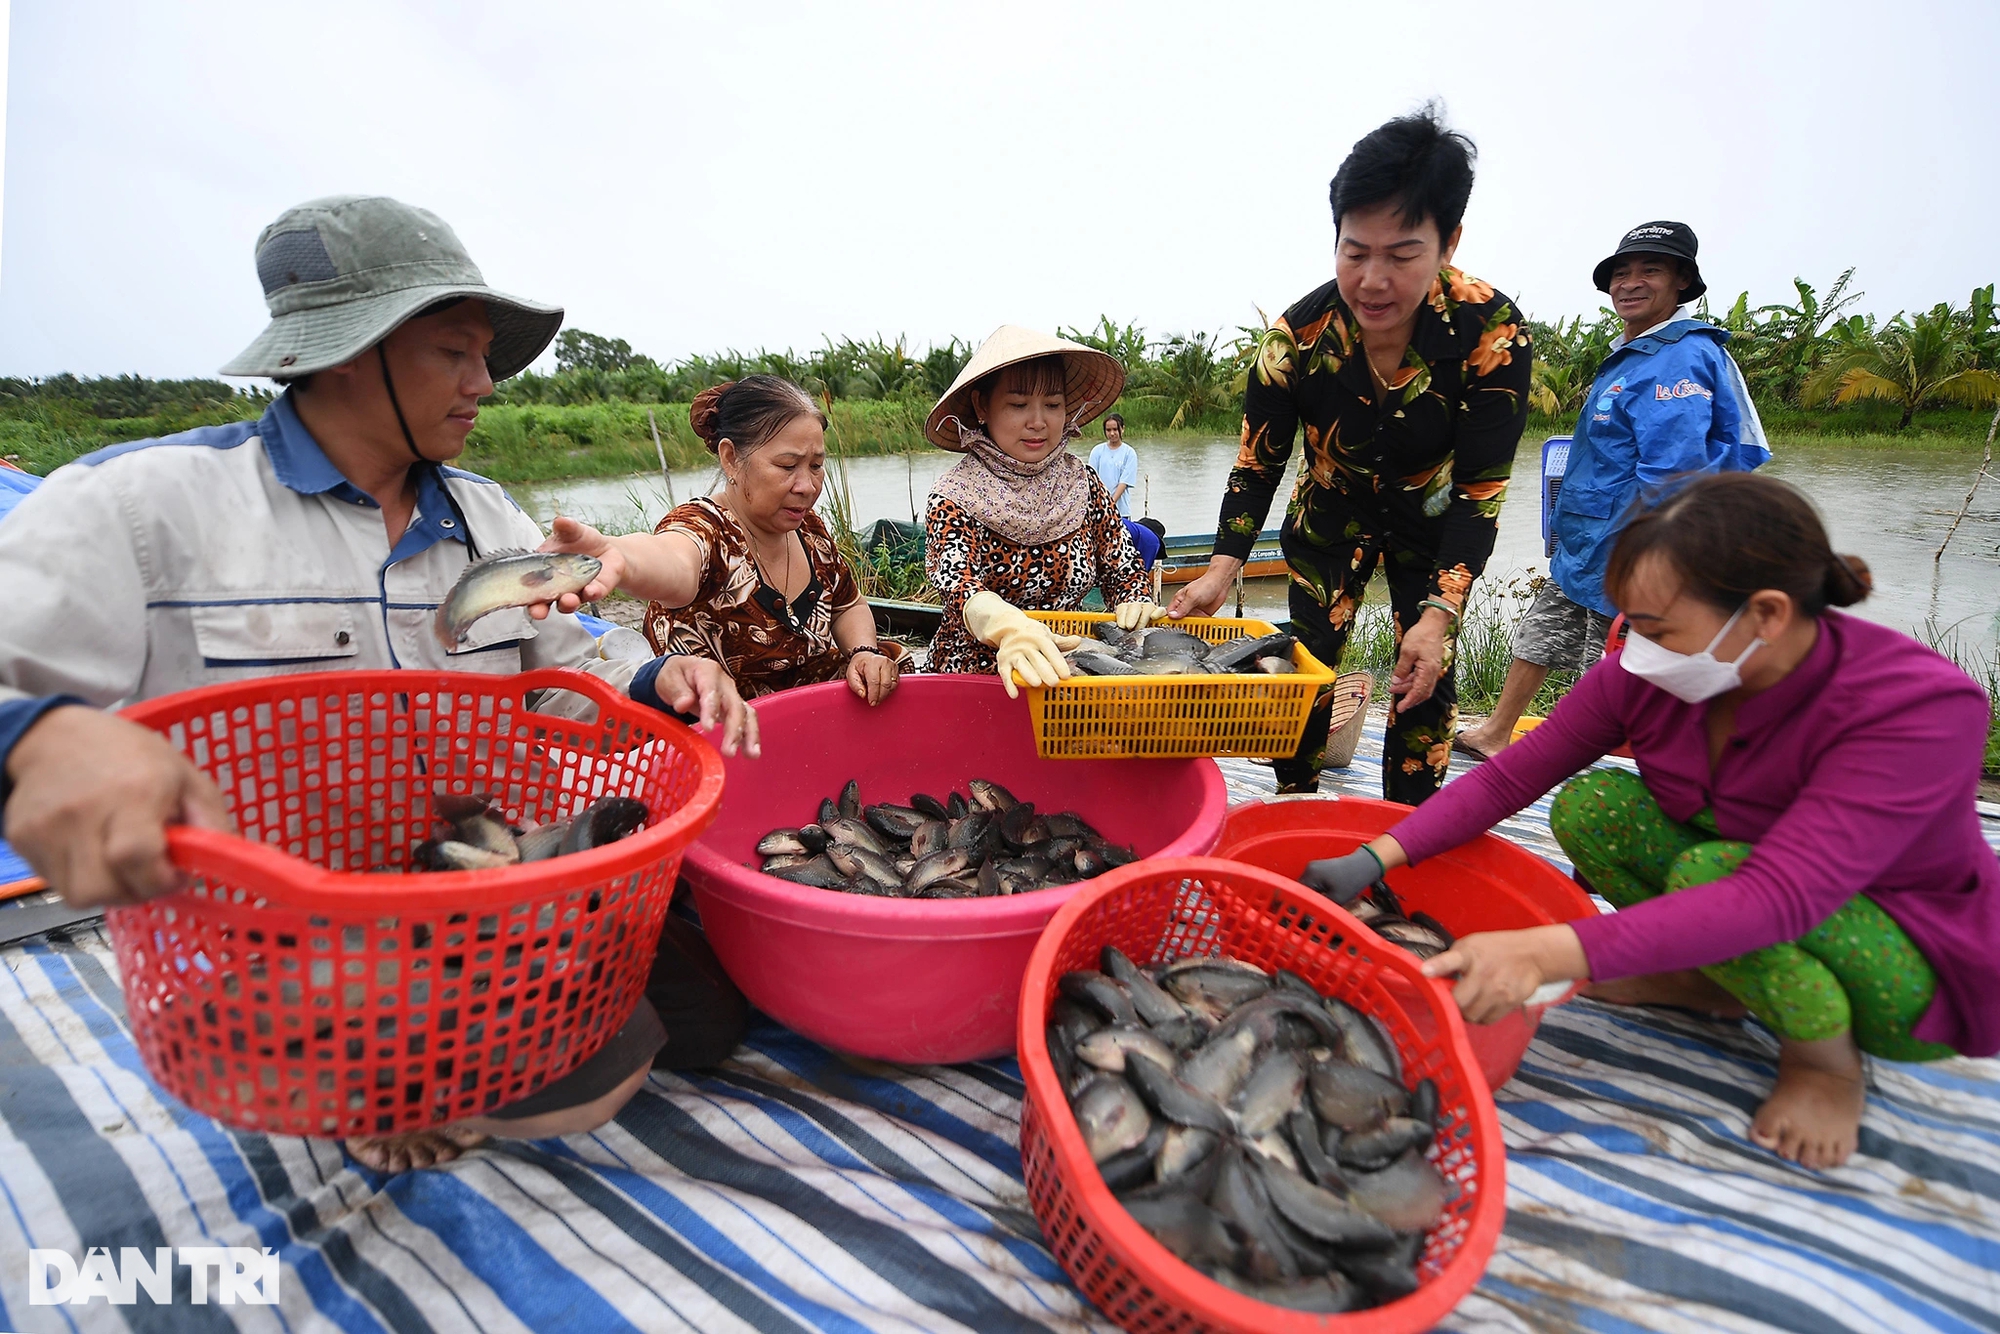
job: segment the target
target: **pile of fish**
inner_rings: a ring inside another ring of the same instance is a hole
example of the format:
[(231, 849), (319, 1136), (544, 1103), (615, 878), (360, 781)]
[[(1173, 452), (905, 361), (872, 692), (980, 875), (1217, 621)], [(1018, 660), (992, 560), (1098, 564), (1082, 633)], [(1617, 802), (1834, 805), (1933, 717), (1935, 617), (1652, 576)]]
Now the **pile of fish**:
[(967, 796), (953, 791), (943, 800), (919, 792), (906, 804), (862, 805), (858, 783), (850, 780), (837, 798), (822, 799), (815, 824), (770, 830), (756, 845), (764, 873), (807, 886), (882, 897), (949, 899), (1010, 895), (1082, 881), (1137, 859), (1133, 849), (1112, 844), (1075, 812), (1038, 813), (1032, 802), (1021, 801), (996, 782), (972, 778)]
[(1429, 1078), (1407, 1088), (1395, 1044), (1374, 1020), (1284, 969), (1273, 974), (1231, 957), (1192, 957), (1144, 971), (1113, 946), (1104, 948), (1098, 969), (1063, 975), (1045, 1034), (1050, 1056), (1094, 1162), (1123, 1207), (1168, 1250), (1222, 1285), (1275, 1306), (1331, 1314), (1383, 1304), (1414, 1292), (1424, 1235), (1440, 1218), (1453, 1191), (1426, 1155), (1438, 1128), (1438, 1090)]
[(1386, 883), (1378, 880), (1355, 897), (1339, 905), (1353, 916), (1392, 944), (1398, 945), (1420, 960), (1429, 959), (1450, 949), (1456, 938), (1441, 922), (1424, 912), (1406, 913), (1400, 899)]
[(1245, 636), (1215, 646), (1188, 632), (1164, 626), (1153, 626), (1124, 631), (1108, 620), (1094, 626), (1096, 643), (1087, 642), (1064, 655), (1079, 673), (1095, 676), (1138, 675), (1261, 674), (1279, 675), (1295, 672), (1292, 653), (1297, 639), (1286, 632), (1257, 637)]
[(524, 828), (508, 824), (498, 802), (483, 794), (460, 795), (442, 794), (433, 797), (433, 806), (440, 818), (433, 837), (413, 845), (408, 866), (414, 871), (445, 871), (487, 869), (539, 861), (603, 846), (630, 836), (643, 826), (647, 812), (641, 801), (628, 797), (607, 795), (573, 817)]

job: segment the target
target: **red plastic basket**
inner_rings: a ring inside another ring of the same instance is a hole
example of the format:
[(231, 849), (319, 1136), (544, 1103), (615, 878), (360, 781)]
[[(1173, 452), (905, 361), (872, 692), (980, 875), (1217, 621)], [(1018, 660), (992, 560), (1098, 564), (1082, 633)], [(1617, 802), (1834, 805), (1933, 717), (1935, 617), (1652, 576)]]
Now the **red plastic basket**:
[[(1360, 1334), (1397, 1334), (1428, 1329), (1446, 1316), (1480, 1279), (1497, 1241), (1505, 1212), (1504, 1153), (1496, 1114), (1447, 986), (1423, 977), (1412, 957), (1386, 943), (1344, 912), (1270, 872), (1215, 858), (1146, 860), (1106, 873), (1059, 910), (1038, 944), (1024, 978), (1018, 1049), (1024, 1081), (1021, 1140), (1025, 1178), (1036, 1215), (1058, 1261), (1086, 1296), (1110, 1319), (1133, 1334), (1192, 1331), (1270, 1334), (1334, 1330)], [(1096, 967), (1102, 946), (1113, 943), (1144, 967), (1191, 955), (1230, 954), (1267, 968), (1284, 967), (1380, 1019), (1396, 1041), (1408, 1080), (1435, 1079), (1442, 1109), (1432, 1159), (1457, 1192), (1442, 1221), (1431, 1231), (1418, 1266), (1423, 1285), (1416, 1293), (1381, 1308), (1337, 1316), (1308, 1315), (1263, 1304), (1221, 1286), (1179, 1260), (1131, 1219), (1106, 1187), (1082, 1140), (1048, 1056), (1044, 1032), (1059, 977), (1069, 970)]]
[[(298, 674), (207, 687), (134, 705), (124, 715), (163, 733), (217, 782), (232, 810), (238, 835), (181, 827), (169, 831), (170, 855), (193, 879), (190, 889), (107, 914), (134, 1039), (154, 1079), (189, 1107), (226, 1123), (274, 1133), (345, 1135), (401, 1131), (486, 1112), (522, 1098), (586, 1060), (627, 1018), (643, 989), (685, 848), (713, 821), (724, 779), (720, 756), (690, 730), (582, 673), (546, 669), (508, 677), (393, 670)], [(649, 809), (642, 831), (603, 848), (513, 868), (425, 875), (369, 874), (370, 868), (405, 869), (411, 845), (431, 834), (433, 795), (491, 792), (516, 822), (564, 817), (604, 795), (635, 796)], [(592, 700), (598, 717), (585, 723), (527, 709), (526, 696), (557, 686)]]
[[(1597, 909), (1587, 893), (1571, 878), (1527, 849), (1489, 832), (1414, 866), (1391, 871), (1386, 878), (1407, 909), (1430, 914), (1455, 935), (1523, 929), (1596, 916)], [(1342, 855), (1394, 827), (1415, 808), (1365, 797), (1324, 797), (1247, 802), (1230, 808), (1212, 855), (1258, 867), (1283, 877), (1296, 878), (1310, 860)], [(1498, 1089), (1513, 1077), (1533, 1038), (1546, 1006), (1518, 1008), (1492, 1024), (1467, 1026), (1468, 1040), (1490, 1089)]]

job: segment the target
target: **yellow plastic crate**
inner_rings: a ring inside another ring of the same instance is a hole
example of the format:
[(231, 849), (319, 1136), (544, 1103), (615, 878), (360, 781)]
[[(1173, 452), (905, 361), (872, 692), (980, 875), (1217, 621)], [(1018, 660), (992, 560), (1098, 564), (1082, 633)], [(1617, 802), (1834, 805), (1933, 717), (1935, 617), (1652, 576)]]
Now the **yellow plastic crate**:
[[(1080, 674), (1048, 688), (1022, 685), (1030, 707), (1039, 754), (1044, 758), (1288, 757), (1296, 753), (1315, 695), (1332, 684), (1336, 676), (1301, 645), (1294, 647), (1295, 673), (1281, 676), (1254, 674), (1091, 677)], [(1259, 619), (1191, 618), (1169, 624), (1213, 644), (1274, 633), (1278, 627)], [(1029, 611), (1031, 617), (1048, 625), (1054, 634), (1091, 637), (1093, 626), (1114, 619), (1110, 613)]]

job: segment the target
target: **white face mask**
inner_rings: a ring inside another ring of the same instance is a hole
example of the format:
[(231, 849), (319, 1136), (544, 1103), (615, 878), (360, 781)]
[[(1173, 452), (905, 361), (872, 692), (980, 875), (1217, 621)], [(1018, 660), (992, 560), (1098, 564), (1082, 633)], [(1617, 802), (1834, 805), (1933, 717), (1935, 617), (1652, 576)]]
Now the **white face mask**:
[(1733, 662), (1720, 662), (1712, 653), (1744, 613), (1740, 606), (1702, 652), (1686, 655), (1669, 650), (1636, 632), (1630, 632), (1620, 660), (1625, 670), (1691, 704), (1701, 703), (1741, 685), (1740, 669), (1749, 656), (1766, 643), (1761, 637), (1754, 640)]

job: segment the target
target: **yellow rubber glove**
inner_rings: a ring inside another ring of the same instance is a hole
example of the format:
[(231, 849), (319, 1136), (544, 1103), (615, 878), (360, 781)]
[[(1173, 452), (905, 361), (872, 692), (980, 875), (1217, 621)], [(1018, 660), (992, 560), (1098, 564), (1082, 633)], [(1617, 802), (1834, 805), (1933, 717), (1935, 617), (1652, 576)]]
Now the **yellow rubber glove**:
[(1113, 611), (1119, 629), (1129, 631), (1167, 618), (1167, 609), (1147, 600), (1120, 602)]
[(1019, 698), (1014, 679), (1016, 672), (1030, 686), (1050, 686), (1071, 675), (1073, 671), (1059, 649), (1049, 628), (1004, 601), (998, 594), (985, 590), (967, 599), (961, 615), (969, 633), (980, 642), (996, 649), (996, 670), (1010, 698)]

